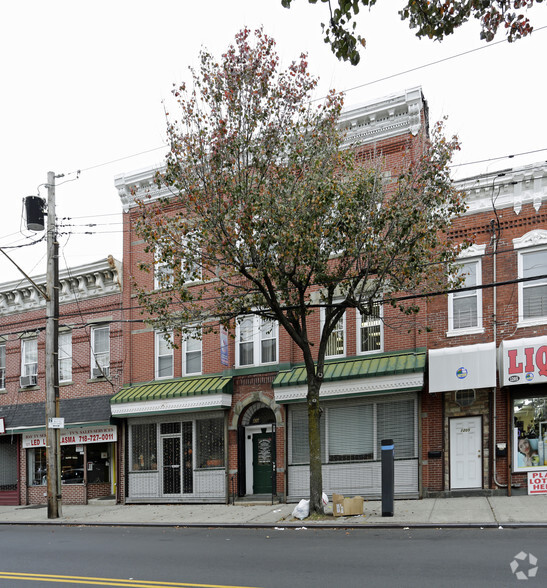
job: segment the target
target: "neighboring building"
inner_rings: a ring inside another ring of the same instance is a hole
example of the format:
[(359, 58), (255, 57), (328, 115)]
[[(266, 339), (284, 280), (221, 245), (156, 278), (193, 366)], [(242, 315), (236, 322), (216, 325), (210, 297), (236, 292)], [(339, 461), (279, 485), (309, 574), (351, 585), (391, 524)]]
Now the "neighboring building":
[(465, 290), (429, 300), (427, 308), (427, 323), (431, 330), (425, 342), (429, 350), (428, 388), (422, 396), (421, 416), (422, 442), (422, 495), (456, 494), (461, 491), (494, 492), (525, 492), (527, 487), (527, 471), (547, 470), (547, 165), (544, 163), (480, 175), (457, 182), (458, 187), (467, 193), (468, 211), (454, 225), (454, 236), (459, 240), (474, 237), (475, 243), (462, 258), (462, 271), (465, 275)]
[[(254, 316), (241, 317), (232, 333), (209, 334), (181, 341), (173, 349), (160, 334), (137, 322), (143, 318), (130, 286), (122, 293), (128, 322), (124, 324), (124, 387), (111, 399), (112, 415), (127, 423), (127, 444), (124, 465), (125, 476), (123, 493), (127, 502), (216, 502), (258, 495), (274, 495), (280, 500), (295, 500), (309, 495), (306, 384), (298, 348), (283, 330)], [(324, 491), (378, 497), (381, 492), (380, 441), (392, 437), (397, 447), (395, 490), (397, 497), (419, 497), (420, 468), (419, 407), (426, 366), (426, 352), (417, 335), (421, 318), (402, 316), (397, 309), (378, 307), (376, 316), (363, 320), (351, 309), (332, 336), (322, 390)], [(340, 124), (348, 130), (348, 143), (359, 145), (364, 157), (370, 152), (383, 156), (387, 170), (396, 170), (403, 160), (418, 155), (428, 126), (427, 104), (418, 88), (344, 112)], [(124, 209), (124, 282), (127, 286), (136, 275), (140, 283), (151, 291), (169, 277), (159, 265), (157, 276), (139, 275), (138, 262), (153, 260), (133, 228), (138, 212), (134, 199), (148, 193), (153, 200), (168, 193), (155, 189), (154, 170), (149, 169), (117, 177), (115, 181)], [(318, 338), (322, 313), (316, 313), (314, 326)]]
[[(118, 433), (117, 426), (112, 424), (109, 399), (121, 384), (122, 372), (121, 306), (122, 276), (121, 263), (110, 258), (61, 272), (59, 278), (59, 383), (60, 415), (66, 427), (61, 430), (61, 457), (62, 502), (85, 505), (88, 499), (116, 494), (117, 489)], [(38, 504), (47, 502), (45, 440), (45, 300), (25, 277), (0, 286), (0, 416), (5, 432), (0, 438), (0, 504)], [(33, 281), (45, 290), (46, 276), (38, 276)]]

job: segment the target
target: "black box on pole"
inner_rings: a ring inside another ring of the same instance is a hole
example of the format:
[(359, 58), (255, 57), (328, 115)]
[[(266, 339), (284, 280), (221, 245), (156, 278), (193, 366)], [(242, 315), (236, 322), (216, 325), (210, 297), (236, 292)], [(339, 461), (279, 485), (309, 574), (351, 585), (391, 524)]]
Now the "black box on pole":
[(393, 516), (394, 512), (394, 444), (392, 439), (381, 440), (381, 453), (382, 475), (382, 516)]

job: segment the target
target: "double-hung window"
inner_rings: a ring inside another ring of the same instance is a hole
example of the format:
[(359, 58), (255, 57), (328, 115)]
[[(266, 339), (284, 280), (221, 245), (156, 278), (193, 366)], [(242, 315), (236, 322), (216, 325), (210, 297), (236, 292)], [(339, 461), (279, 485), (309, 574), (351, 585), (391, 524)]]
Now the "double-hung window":
[(174, 274), (172, 266), (168, 262), (163, 259), (163, 251), (161, 245), (157, 245), (155, 250), (154, 257), (154, 289), (165, 289), (173, 287), (173, 278)]
[(182, 345), (183, 361), (183, 371), (184, 375), (197, 375), (202, 373), (202, 348), (201, 329), (198, 327), (194, 327), (184, 336)]
[(173, 337), (173, 333), (157, 332), (155, 334), (155, 378), (159, 379), (174, 378), (174, 360)]
[(67, 382), (72, 380), (72, 333), (69, 331), (59, 333), (58, 341), (59, 375), (59, 382)]
[(278, 360), (278, 327), (277, 322), (265, 319), (255, 315), (247, 315), (238, 320), (236, 326), (236, 353), (237, 365), (241, 367), (276, 363)]
[[(518, 318), (519, 325), (542, 324), (547, 322), (547, 278), (541, 276), (547, 276), (547, 230), (535, 230), (512, 242), (518, 251), (518, 279), (529, 279), (519, 283)], [(537, 275), (538, 279), (529, 280)]]
[(91, 378), (106, 377), (110, 375), (110, 329), (109, 324), (105, 326), (92, 327), (91, 332)]
[(357, 312), (358, 322), (358, 332), (357, 336), (358, 346), (358, 353), (362, 354), (383, 351), (383, 328), (382, 305), (379, 303), (373, 303), (370, 315)]
[(22, 339), (22, 343), (21, 356), (22, 360), (21, 371), (21, 386), (24, 387), (33, 386), (37, 384), (38, 363), (38, 357), (37, 338), (26, 338)]
[[(460, 287), (463, 290), (454, 292), (448, 295), (448, 336), (455, 336), (463, 334), (483, 332), (482, 315), (482, 290), (476, 287), (482, 285), (482, 264), (480, 255), (484, 254), (485, 245), (473, 247), (466, 251), (466, 257), (459, 262), (458, 274), (464, 279)], [(468, 257), (472, 254), (476, 257)]]
[[(340, 319), (335, 326), (328, 339), (325, 356), (327, 359), (332, 358), (345, 356), (346, 352), (346, 339), (345, 335), (346, 327), (346, 316), (345, 313)], [(321, 309), (321, 328), (324, 329), (325, 319), (325, 313), (324, 309)]]

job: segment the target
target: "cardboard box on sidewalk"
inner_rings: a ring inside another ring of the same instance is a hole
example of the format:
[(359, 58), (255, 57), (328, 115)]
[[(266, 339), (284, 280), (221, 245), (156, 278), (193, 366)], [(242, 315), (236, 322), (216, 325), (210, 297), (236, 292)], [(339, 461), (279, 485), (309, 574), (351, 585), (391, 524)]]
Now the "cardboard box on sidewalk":
[(346, 498), (342, 495), (338, 494), (332, 494), (333, 510), (333, 516), (341, 516), (362, 515), (364, 508), (364, 501), (363, 497), (357, 496), (350, 498)]

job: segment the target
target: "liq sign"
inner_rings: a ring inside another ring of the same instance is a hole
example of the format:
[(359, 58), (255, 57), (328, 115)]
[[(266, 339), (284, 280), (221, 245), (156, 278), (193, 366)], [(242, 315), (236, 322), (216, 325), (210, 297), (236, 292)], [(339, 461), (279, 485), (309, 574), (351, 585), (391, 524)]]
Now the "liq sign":
[(503, 386), (516, 385), (530, 383), (543, 383), (547, 382), (547, 337), (537, 337), (507, 341), (503, 341), (500, 347), (501, 358), (500, 367), (500, 377)]
[(547, 471), (536, 471), (532, 472), (528, 472), (528, 494), (531, 495), (543, 494), (543, 495), (547, 494)]

